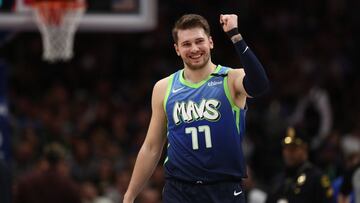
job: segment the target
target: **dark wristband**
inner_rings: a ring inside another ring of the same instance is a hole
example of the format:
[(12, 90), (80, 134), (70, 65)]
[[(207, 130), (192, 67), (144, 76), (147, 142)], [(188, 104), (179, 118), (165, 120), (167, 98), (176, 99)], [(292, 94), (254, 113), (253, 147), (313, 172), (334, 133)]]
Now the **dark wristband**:
[(236, 27), (232, 29), (226, 32), (226, 33), (230, 39), (234, 36), (238, 34), (240, 34), (237, 27)]

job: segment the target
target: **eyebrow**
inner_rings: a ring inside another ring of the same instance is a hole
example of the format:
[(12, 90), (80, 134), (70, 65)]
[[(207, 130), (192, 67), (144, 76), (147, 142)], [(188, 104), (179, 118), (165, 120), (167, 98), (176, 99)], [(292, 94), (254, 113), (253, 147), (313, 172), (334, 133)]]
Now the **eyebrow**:
[[(206, 39), (203, 37), (197, 37), (199, 38), (195, 38), (194, 41), (202, 40)], [(192, 40), (187, 40), (182, 42), (179, 44), (184, 44), (189, 42)]]

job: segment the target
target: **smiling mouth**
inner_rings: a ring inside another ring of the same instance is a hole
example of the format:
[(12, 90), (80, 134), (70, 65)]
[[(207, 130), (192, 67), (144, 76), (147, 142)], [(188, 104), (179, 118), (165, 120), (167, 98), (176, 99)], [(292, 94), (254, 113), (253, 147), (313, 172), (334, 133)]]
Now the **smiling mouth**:
[(198, 54), (198, 55), (189, 56), (190, 59), (192, 59), (196, 60), (201, 58), (202, 54)]

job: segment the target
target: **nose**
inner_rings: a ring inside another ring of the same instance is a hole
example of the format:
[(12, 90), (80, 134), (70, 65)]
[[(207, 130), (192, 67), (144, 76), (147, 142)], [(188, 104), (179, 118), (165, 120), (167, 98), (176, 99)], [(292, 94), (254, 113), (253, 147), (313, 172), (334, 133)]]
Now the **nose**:
[(193, 53), (197, 53), (195, 52), (199, 51), (199, 48), (196, 44), (192, 44), (191, 48), (191, 52)]

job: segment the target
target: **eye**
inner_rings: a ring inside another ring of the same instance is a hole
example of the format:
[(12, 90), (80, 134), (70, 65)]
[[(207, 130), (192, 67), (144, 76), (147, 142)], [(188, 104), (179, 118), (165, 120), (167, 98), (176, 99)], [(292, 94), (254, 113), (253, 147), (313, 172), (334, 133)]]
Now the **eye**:
[(195, 43), (200, 44), (205, 42), (205, 39), (204, 38), (200, 38), (195, 41), (197, 42)]
[(191, 43), (189, 42), (186, 42), (182, 43), (183, 48), (184, 47), (188, 47), (191, 46)]

